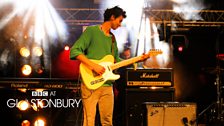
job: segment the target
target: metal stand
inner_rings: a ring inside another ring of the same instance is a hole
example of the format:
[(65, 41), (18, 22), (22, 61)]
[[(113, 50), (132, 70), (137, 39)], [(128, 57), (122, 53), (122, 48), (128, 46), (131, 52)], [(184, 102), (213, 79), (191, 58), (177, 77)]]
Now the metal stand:
[(211, 120), (216, 122), (217, 122), (217, 121), (221, 123), (223, 123), (224, 121), (223, 113), (223, 109), (222, 104), (223, 106), (223, 100), (221, 95), (222, 93), (222, 84), (220, 78), (222, 68), (221, 70), (220, 66), (219, 61), (218, 61), (216, 69), (216, 80), (214, 84), (215, 84), (217, 89), (216, 88), (217, 92), (217, 98), (215, 106), (214, 110), (213, 108), (211, 112), (215, 113), (214, 114), (213, 116), (215, 117), (211, 118), (215, 120)]
[[(220, 76), (221, 78), (221, 71), (224, 69), (221, 69), (220, 60), (222, 60), (218, 57), (216, 57), (216, 70), (215, 68), (216, 76), (216, 80), (214, 84), (215, 84), (217, 89), (216, 88), (217, 94), (217, 98), (216, 102), (215, 107), (214, 109), (210, 109), (213, 110), (210, 112), (214, 113), (212, 120), (213, 119), (212, 121), (216, 122), (220, 124), (223, 123), (224, 119), (223, 121), (223, 110), (222, 106), (223, 102), (221, 94), (222, 94), (222, 84)], [(217, 37), (216, 44), (216, 54), (219, 55), (220, 53), (220, 36), (222, 36), (224, 31), (224, 30), (221, 26), (220, 29), (221, 30)]]
[(224, 69), (221, 69), (219, 64), (218, 64), (215, 70), (216, 70), (216, 79), (214, 84), (216, 85), (217, 91), (217, 97), (216, 102), (214, 102), (207, 107), (201, 112), (198, 115), (196, 119), (191, 121), (190, 124), (194, 124), (194, 123), (198, 122), (198, 121), (202, 116), (203, 115), (209, 110), (210, 110), (211, 118), (210, 116), (208, 122), (209, 124), (210, 122), (211, 126), (220, 126), (224, 124), (224, 116), (223, 105), (222, 107), (223, 103), (223, 99), (221, 95), (222, 93), (222, 84), (220, 79), (221, 71), (222, 70)]
[[(221, 71), (224, 69), (221, 69), (220, 60), (221, 60), (220, 58), (216, 56), (216, 70), (215, 68), (216, 76), (216, 80), (214, 84), (216, 85), (217, 96), (216, 105), (213, 111), (215, 114), (216, 112), (215, 117), (214, 119), (219, 122), (223, 123), (224, 119), (223, 121), (223, 110), (222, 106), (223, 102), (221, 94), (222, 94), (222, 84), (220, 76), (221, 78)], [(223, 29), (221, 29), (221, 31), (217, 38), (216, 43), (216, 50), (217, 56), (220, 52), (220, 42), (219, 44), (220, 40), (219, 39), (220, 37), (223, 33)]]
[[(200, 113), (198, 115), (196, 119), (191, 122), (198, 122), (199, 118), (201, 118), (201, 117), (206, 111), (210, 110), (211, 117), (209, 119), (209, 123), (211, 123), (211, 126), (220, 126), (224, 125), (224, 118), (223, 103), (222, 92), (223, 86), (221, 80), (221, 76), (222, 72), (224, 69), (221, 68), (220, 62), (221, 58), (217, 57), (216, 60), (217, 58), (216, 64), (216, 68), (212, 71), (216, 74), (216, 78), (214, 84), (216, 85), (216, 89), (217, 95), (216, 93), (217, 99), (216, 97), (216, 102), (215, 102), (211, 104), (207, 107)], [(218, 56), (219, 54), (219, 38), (222, 34), (224, 31), (223, 29), (218, 36), (216, 42), (216, 52)], [(215, 69), (215, 73), (214, 71)]]

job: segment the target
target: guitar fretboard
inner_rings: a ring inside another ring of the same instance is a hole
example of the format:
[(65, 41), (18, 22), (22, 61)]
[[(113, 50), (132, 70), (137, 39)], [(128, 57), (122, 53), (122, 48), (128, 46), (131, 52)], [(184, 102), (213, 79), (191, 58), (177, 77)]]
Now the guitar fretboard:
[(114, 70), (124, 66), (126, 66), (139, 61), (141, 60), (141, 56), (137, 56), (139, 57), (136, 57), (122, 61), (117, 63), (113, 64), (110, 66), (112, 70)]
[[(114, 70), (121, 67), (126, 66), (139, 61), (142, 60), (142, 55), (140, 56), (134, 57), (130, 59), (125, 60), (117, 63), (113, 64), (110, 66), (111, 70)], [(157, 49), (151, 49), (147, 55), (150, 56), (155, 56), (162, 53), (162, 51)]]

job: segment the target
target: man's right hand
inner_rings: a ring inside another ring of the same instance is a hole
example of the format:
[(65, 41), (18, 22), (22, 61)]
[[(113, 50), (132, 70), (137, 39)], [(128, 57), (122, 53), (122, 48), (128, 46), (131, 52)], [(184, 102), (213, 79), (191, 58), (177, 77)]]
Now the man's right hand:
[(105, 68), (102, 66), (98, 64), (94, 63), (92, 66), (92, 70), (94, 70), (97, 74), (101, 75), (105, 72)]
[(101, 75), (105, 72), (105, 68), (102, 66), (98, 64), (93, 62), (87, 58), (86, 57), (85, 55), (81, 54), (77, 56), (76, 59), (80, 60), (80, 61), (88, 66), (89, 66), (89, 68), (95, 72), (97, 73), (95, 74)]

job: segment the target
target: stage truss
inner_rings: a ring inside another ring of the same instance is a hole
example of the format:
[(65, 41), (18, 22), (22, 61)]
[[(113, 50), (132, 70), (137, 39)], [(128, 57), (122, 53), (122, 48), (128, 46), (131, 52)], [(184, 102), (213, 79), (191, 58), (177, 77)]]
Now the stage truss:
[[(183, 19), (181, 14), (177, 13), (176, 13), (172, 10), (153, 9), (151, 10), (147, 8), (144, 8), (143, 11), (145, 14), (151, 18), (153, 18), (153, 22), (162, 24), (171, 25), (174, 23), (178, 24), (182, 24), (182, 26), (223, 26), (224, 24), (224, 11), (222, 10), (197, 10), (191, 12), (194, 14), (199, 14), (202, 18), (204, 20), (196, 20), (198, 21), (192, 20), (185, 20)], [(103, 18), (102, 16), (104, 11), (103, 9), (85, 8), (57, 8), (57, 10), (64, 20), (68, 25), (83, 25), (91, 23), (99, 23), (103, 22)]]

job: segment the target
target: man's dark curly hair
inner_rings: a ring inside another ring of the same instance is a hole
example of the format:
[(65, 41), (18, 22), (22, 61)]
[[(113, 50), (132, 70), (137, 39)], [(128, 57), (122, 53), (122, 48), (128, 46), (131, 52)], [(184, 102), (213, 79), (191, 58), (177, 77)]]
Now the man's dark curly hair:
[(115, 19), (116, 18), (122, 15), (125, 19), (126, 17), (126, 12), (121, 8), (117, 6), (116, 6), (112, 8), (110, 8), (105, 10), (104, 15), (104, 22), (107, 21), (109, 21), (112, 15), (114, 15)]

